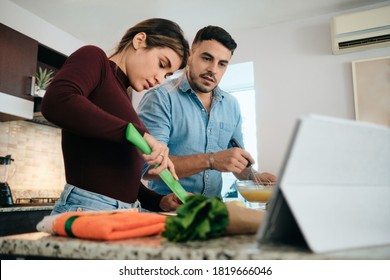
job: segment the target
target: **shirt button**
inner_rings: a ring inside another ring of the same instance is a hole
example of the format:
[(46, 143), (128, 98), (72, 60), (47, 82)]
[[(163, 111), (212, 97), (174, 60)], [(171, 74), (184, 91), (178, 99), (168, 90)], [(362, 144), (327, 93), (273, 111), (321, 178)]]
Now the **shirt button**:
[(80, 207), (78, 207), (77, 210), (77, 212), (82, 212), (84, 210)]

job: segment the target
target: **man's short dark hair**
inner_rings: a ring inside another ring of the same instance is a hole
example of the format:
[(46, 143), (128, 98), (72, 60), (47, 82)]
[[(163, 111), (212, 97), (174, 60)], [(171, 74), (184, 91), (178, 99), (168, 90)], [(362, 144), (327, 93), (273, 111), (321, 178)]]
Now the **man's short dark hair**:
[(233, 55), (233, 53), (237, 46), (236, 42), (234, 40), (228, 32), (222, 28), (217, 26), (213, 26), (209, 25), (199, 30), (195, 36), (192, 46), (203, 41), (208, 40), (216, 40), (230, 50)]

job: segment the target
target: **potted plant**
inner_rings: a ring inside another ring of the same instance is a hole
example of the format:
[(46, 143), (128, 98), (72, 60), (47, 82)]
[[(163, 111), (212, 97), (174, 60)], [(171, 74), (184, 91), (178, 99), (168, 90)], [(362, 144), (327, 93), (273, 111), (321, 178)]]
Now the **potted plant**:
[(36, 71), (35, 80), (36, 87), (35, 90), (36, 96), (41, 97), (43, 97), (45, 93), (48, 86), (52, 80), (54, 73), (54, 71), (52, 70), (44, 69), (41, 67), (40, 66), (37, 72)]

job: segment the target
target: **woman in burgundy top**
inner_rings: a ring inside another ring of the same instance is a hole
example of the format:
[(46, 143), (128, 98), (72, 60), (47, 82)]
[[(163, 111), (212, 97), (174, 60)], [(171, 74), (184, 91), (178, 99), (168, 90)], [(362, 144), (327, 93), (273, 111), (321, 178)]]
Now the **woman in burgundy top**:
[[(151, 169), (150, 174), (157, 174), (168, 167), (177, 179), (173, 165), (168, 156), (168, 149), (149, 134), (137, 115), (127, 91), (129, 87), (138, 92), (154, 87), (176, 71), (185, 67), (188, 55), (189, 47), (181, 29), (176, 23), (163, 19), (150, 19), (139, 23), (128, 30), (118, 45), (116, 50), (109, 58), (100, 48), (93, 46), (84, 46), (72, 54), (58, 72), (48, 88), (42, 103), (42, 114), (49, 120), (62, 128), (62, 146), (67, 184), (55, 206), (52, 215), (68, 211), (91, 211), (141, 207), (153, 211), (171, 211), (179, 206), (179, 199), (173, 195), (162, 196), (150, 190), (141, 183), (142, 168), (145, 161), (150, 165), (159, 164), (159, 168)], [(125, 131), (129, 123), (133, 124), (152, 148), (151, 155), (143, 155), (125, 139)]]

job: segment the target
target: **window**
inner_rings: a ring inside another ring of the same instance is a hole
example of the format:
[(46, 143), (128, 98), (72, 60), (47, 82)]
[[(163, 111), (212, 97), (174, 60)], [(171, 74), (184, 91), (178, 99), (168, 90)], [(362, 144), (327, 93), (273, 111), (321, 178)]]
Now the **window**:
[[(245, 148), (257, 162), (257, 144), (256, 117), (255, 98), (254, 81), (253, 62), (245, 62), (247, 63), (234, 64), (229, 66), (223, 78), (220, 83), (221, 88), (236, 97), (240, 105), (240, 106), (243, 121), (242, 128)], [(222, 173), (223, 180), (222, 197), (227, 193), (236, 190), (232, 186), (237, 178), (231, 173)], [(256, 163), (253, 168), (257, 169)]]

